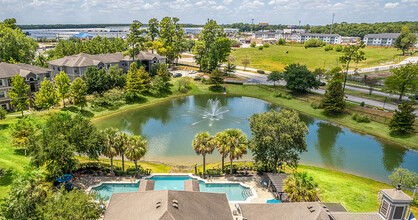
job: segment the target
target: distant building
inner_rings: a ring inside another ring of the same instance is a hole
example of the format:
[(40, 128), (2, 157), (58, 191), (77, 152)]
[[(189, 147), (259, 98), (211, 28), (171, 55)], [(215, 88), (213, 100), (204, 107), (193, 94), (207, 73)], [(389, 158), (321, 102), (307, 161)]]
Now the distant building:
[[(122, 52), (116, 52), (118, 53), (106, 54), (93, 55), (87, 54), (79, 54), (71, 56), (67, 56), (56, 60), (49, 61), (48, 64), (49, 69), (52, 70), (52, 77), (54, 78), (60, 71), (64, 71), (69, 77), (71, 81), (78, 77), (80, 77), (84, 74), (88, 67), (94, 66), (100, 69), (104, 69), (108, 70), (112, 66), (118, 65), (118, 67), (123, 69), (126, 73), (128, 71), (131, 64), (132, 64), (133, 60), (130, 56), (124, 56)], [(148, 53), (150, 52), (141, 51), (140, 54), (135, 57), (134, 61), (141, 61), (145, 66), (147, 71), (149, 71), (152, 65), (156, 63), (166, 63), (166, 57), (156, 54)]]
[[(381, 33), (379, 34), (371, 34), (365, 35), (363, 40), (366, 46), (394, 46), (396, 39), (400, 34), (401, 33)], [(418, 43), (414, 45), (416, 46), (414, 47), (418, 47)], [(418, 32), (416, 35), (417, 35), (418, 38)]]
[(310, 39), (319, 39), (324, 42), (328, 44), (341, 44), (342, 40), (340, 35), (336, 34), (328, 34), (310, 33), (304, 33), (299, 35), (298, 34), (297, 42), (301, 42), (302, 43)]
[(283, 29), (283, 33), (286, 34), (300, 34), (305, 33), (305, 29)]
[(83, 32), (80, 33), (73, 36), (73, 38), (75, 38), (83, 40), (90, 40), (94, 38), (95, 37), (97, 36)]
[[(191, 35), (200, 34), (203, 29), (202, 27), (198, 27), (194, 28), (183, 28), (185, 33), (188, 34), (193, 34)], [(224, 32), (228, 34), (234, 34), (238, 33), (239, 29), (231, 28), (224, 28)]]
[(277, 31), (275, 32), (255, 32), (252, 37), (256, 39), (260, 39), (264, 41), (268, 40), (272, 40), (277, 41), (281, 38), (283, 38), (283, 32), (281, 31)]
[(0, 62), (0, 106), (4, 109), (8, 110), (12, 110), (13, 106), (11, 104), (11, 99), (8, 95), (9, 89), (12, 89), (11, 82), (11, 78), (17, 74), (23, 77), (26, 84), (30, 86), (30, 92), (29, 96), (32, 96), (33, 93), (39, 90), (40, 84), (44, 78), (51, 79), (51, 70), (44, 68), (21, 63), (17, 64), (12, 64)]
[(361, 38), (359, 37), (341, 37), (341, 44), (346, 45), (356, 44), (356, 43), (361, 41)]

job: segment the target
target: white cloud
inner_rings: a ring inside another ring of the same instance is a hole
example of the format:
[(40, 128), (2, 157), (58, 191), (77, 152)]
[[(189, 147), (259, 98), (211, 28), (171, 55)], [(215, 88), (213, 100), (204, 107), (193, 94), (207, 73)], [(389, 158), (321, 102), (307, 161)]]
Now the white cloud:
[(227, 5), (231, 4), (233, 1), (234, 0), (223, 0), (223, 3)]
[(394, 8), (398, 6), (400, 4), (397, 2), (395, 3), (386, 3), (384, 6), (384, 8)]
[(212, 9), (221, 10), (223, 10), (227, 8), (224, 6), (219, 5), (217, 6), (212, 6)]
[(413, 3), (417, 2), (418, 4), (418, 0), (403, 0), (400, 2), (407, 3)]

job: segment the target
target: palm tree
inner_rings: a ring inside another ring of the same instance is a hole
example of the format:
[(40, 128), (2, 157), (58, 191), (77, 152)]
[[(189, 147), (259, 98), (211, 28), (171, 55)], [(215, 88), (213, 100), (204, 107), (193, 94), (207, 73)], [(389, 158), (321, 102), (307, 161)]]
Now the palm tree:
[(196, 152), (198, 156), (199, 155), (201, 154), (203, 157), (203, 173), (205, 173), (205, 160), (206, 154), (210, 154), (214, 151), (215, 147), (215, 143), (212, 136), (210, 136), (209, 132), (201, 132), (196, 135), (194, 140), (193, 141), (192, 146), (193, 144), (193, 148)]
[(227, 136), (227, 153), (229, 154), (230, 162), (230, 173), (232, 176), (232, 161), (235, 159), (240, 159), (243, 155), (247, 153), (248, 143), (246, 136), (240, 129), (226, 129), (225, 132)]
[(118, 155), (121, 155), (122, 159), (122, 169), (124, 174), (125, 169), (124, 168), (124, 158), (126, 150), (128, 144), (128, 140), (129, 138), (128, 134), (127, 134), (123, 132), (118, 132), (115, 138), (115, 148), (116, 150)]
[(305, 172), (294, 172), (293, 174), (288, 177), (285, 181), (285, 185), (283, 191), (287, 193), (287, 198), (290, 198), (291, 201), (302, 202), (316, 201), (317, 199), (318, 193), (317, 188), (318, 184), (313, 180), (312, 176), (310, 176)]
[(137, 161), (141, 159), (146, 153), (147, 151), (147, 140), (143, 139), (141, 136), (137, 135), (131, 135), (129, 138), (128, 142), (128, 146), (126, 150), (126, 157), (130, 160), (134, 161), (136, 170), (139, 174), (139, 170), (137, 165)]
[(104, 130), (104, 131), (106, 143), (105, 144), (104, 155), (110, 158), (111, 160), (111, 175), (114, 175), (113, 168), (113, 158), (118, 155), (118, 153), (115, 147), (115, 139), (117, 135), (118, 130), (114, 128), (108, 128)]
[(222, 156), (222, 172), (224, 172), (224, 160), (227, 156), (228, 152), (228, 144), (227, 146), (228, 135), (224, 132), (220, 132), (216, 134), (215, 137), (216, 146), (218, 151)]

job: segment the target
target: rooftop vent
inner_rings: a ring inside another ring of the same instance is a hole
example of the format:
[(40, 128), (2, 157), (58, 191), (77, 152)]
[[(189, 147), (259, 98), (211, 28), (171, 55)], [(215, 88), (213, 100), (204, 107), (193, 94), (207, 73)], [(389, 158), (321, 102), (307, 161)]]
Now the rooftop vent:
[(397, 190), (401, 190), (401, 183), (398, 183), (397, 187), (396, 188)]
[(160, 208), (162, 204), (161, 201), (158, 201), (156, 204), (156, 209)]
[(179, 204), (177, 200), (173, 200), (172, 202), (174, 203), (172, 204), (174, 208), (179, 209)]

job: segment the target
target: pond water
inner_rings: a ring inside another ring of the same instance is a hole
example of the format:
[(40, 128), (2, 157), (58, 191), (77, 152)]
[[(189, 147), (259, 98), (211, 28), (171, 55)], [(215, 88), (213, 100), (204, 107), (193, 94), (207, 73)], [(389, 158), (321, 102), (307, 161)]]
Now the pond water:
[[(253, 114), (267, 111), (271, 109), (280, 110), (279, 106), (255, 98), (218, 95), (198, 95), (180, 98), (138, 109), (128, 111), (110, 116), (94, 122), (99, 129), (114, 127), (130, 134), (139, 134), (144, 136), (148, 141), (149, 148), (144, 160), (183, 165), (202, 164), (202, 156), (197, 156), (192, 147), (192, 141), (196, 133), (204, 131), (209, 131), (211, 135), (229, 128), (240, 128), (250, 139), (251, 133), (247, 119)], [(300, 155), (301, 163), (318, 166), (355, 174), (382, 181), (387, 182), (387, 176), (396, 168), (400, 166), (418, 172), (418, 151), (409, 150), (400, 146), (373, 138), (374, 137), (353, 132), (349, 129), (331, 124), (331, 123), (300, 114), (301, 119), (307, 124), (310, 133), (306, 137), (308, 151)], [(222, 117), (210, 118), (205, 110), (209, 99), (218, 99), (221, 105), (227, 108), (222, 110)], [(206, 159), (207, 163), (216, 162), (221, 162), (221, 155), (215, 150), (212, 155), (208, 155)], [(240, 160), (251, 160), (251, 151)]]

